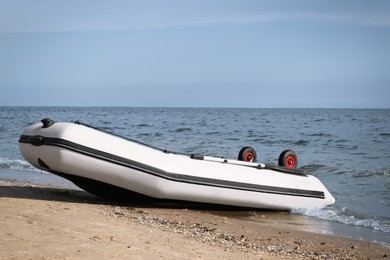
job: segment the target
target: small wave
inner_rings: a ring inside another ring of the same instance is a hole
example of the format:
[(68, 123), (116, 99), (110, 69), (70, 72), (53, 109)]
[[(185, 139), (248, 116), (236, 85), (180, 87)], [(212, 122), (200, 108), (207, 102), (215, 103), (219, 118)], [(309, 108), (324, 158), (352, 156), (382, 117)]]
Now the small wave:
[(100, 127), (98, 128), (102, 131), (109, 132), (115, 132), (115, 128), (107, 126), (103, 126), (105, 127)]
[(294, 214), (303, 215), (315, 218), (321, 220), (336, 222), (349, 225), (360, 226), (373, 229), (374, 230), (384, 232), (390, 232), (390, 224), (382, 223), (381, 221), (373, 219), (360, 219), (354, 216), (350, 215), (345, 215), (344, 212), (336, 209), (299, 209), (291, 212)]
[(142, 124), (138, 124), (137, 127), (152, 127), (150, 125), (145, 123), (140, 123)]
[(265, 140), (262, 138), (257, 138), (253, 139), (249, 139), (250, 142), (255, 143), (268, 144), (272, 144), (273, 142), (266, 140)]
[(179, 133), (184, 132), (189, 132), (193, 130), (190, 128), (178, 128), (173, 132)]
[(17, 170), (27, 171), (40, 172), (40, 170), (34, 167), (26, 161), (17, 159), (0, 158), (0, 169), (4, 169)]
[(213, 131), (215, 132), (209, 132), (205, 134), (207, 135), (219, 135), (222, 133), (218, 131)]
[(233, 137), (227, 137), (229, 138), (225, 138), (225, 140), (232, 141), (238, 141), (241, 139)]
[(353, 173), (353, 177), (356, 178), (360, 178), (375, 177), (390, 176), (390, 169), (371, 169), (371, 170), (355, 172)]
[(320, 170), (318, 169), (322, 169), (328, 166), (320, 164), (310, 164), (308, 165), (302, 166), (301, 168), (306, 171), (310, 172)]
[(294, 144), (294, 145), (301, 146), (305, 146), (309, 144), (309, 142), (304, 140), (298, 140), (300, 141), (296, 141)]
[(390, 133), (382, 133), (378, 135), (383, 136), (389, 137), (390, 135)]
[(348, 173), (348, 171), (343, 168), (337, 167), (337, 165), (334, 167), (328, 167), (327, 171), (325, 172), (330, 173), (334, 175), (343, 175)]
[(367, 153), (363, 152), (349, 152), (350, 155), (355, 155), (353, 156), (362, 155), (367, 155)]
[(349, 141), (345, 139), (339, 139), (334, 141), (336, 142), (334, 143), (345, 143)]
[(313, 137), (331, 137), (331, 135), (326, 133), (320, 132), (322, 133), (316, 133), (308, 135), (308, 136)]

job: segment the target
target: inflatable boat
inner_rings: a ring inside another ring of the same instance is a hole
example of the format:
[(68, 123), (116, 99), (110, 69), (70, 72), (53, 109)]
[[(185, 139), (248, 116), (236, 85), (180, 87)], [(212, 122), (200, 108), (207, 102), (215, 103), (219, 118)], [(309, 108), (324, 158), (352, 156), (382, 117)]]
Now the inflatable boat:
[(255, 155), (253, 150), (247, 148), (239, 154), (245, 160), (237, 160), (193, 154), (181, 154), (159, 149), (136, 141), (112, 134), (78, 122), (54, 122), (49, 119), (44, 119), (39, 123), (27, 127), (19, 138), (19, 148), (25, 159), (34, 166), (40, 169), (63, 177), (73, 182), (82, 189), (99, 196), (108, 197), (119, 196), (140, 197), (146, 199), (171, 200), (253, 208), (257, 208), (289, 211), (298, 208), (321, 208), (334, 204), (335, 199), (320, 181), (315, 177), (306, 173), (299, 169), (293, 168), (296, 158), (290, 154), (283, 154), (286, 159), (286, 166), (272, 166), (254, 162)]

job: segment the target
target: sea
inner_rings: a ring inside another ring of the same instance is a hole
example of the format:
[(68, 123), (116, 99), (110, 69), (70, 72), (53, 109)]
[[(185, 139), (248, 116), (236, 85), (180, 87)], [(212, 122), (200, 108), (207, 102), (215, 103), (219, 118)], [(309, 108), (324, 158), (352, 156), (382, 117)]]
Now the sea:
[[(62, 185), (60, 178), (36, 169), (23, 159), (18, 147), (18, 139), (26, 127), (45, 118), (50, 118), (56, 122), (62, 121), (73, 122), (78, 121), (121, 136), (142, 142), (155, 147), (182, 153), (199, 154), (236, 159), (241, 148), (245, 146), (251, 146), (256, 150), (258, 162), (277, 165), (279, 154), (286, 149), (294, 150), (298, 157), (298, 167), (320, 179), (336, 199), (336, 204), (323, 209), (295, 210), (289, 215), (310, 221), (311, 229), (316, 230), (315, 225), (323, 228), (316, 231), (330, 233), (390, 245), (390, 109), (338, 109), (212, 108), (91, 107), (0, 107), (0, 178), (42, 184), (49, 183)], [(248, 221), (253, 221), (253, 216), (265, 216), (256, 212)]]

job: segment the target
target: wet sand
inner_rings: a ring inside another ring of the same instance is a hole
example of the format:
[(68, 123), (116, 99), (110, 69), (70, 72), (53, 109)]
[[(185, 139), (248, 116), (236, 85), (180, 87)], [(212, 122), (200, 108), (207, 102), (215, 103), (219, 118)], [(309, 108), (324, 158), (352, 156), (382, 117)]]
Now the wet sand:
[(198, 205), (173, 205), (138, 202), (119, 203), (98, 198), (83, 191), (68, 189), (47, 185), (36, 185), (20, 182), (0, 180), (0, 259), (94, 259), (98, 257), (102, 259), (153, 259), (157, 258), (172, 259), (218, 259), (342, 259), (390, 259), (390, 249), (382, 245), (364, 241), (350, 239), (332, 235), (308, 232), (288, 225), (288, 214), (275, 214), (268, 212), (256, 212), (260, 217), (255, 221), (248, 221), (237, 216), (237, 214), (249, 214), (230, 210), (232, 217), (222, 208), (213, 211), (204, 209)]

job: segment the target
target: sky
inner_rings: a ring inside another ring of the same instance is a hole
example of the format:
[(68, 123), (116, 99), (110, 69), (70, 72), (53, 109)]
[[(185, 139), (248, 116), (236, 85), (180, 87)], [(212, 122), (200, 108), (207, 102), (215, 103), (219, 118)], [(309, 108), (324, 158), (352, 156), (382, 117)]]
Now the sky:
[(390, 0), (238, 0), (234, 1), (228, 0), (139, 0), (0, 0), (0, 106), (119, 106), (142, 107), (248, 107), (271, 108), (390, 108)]

